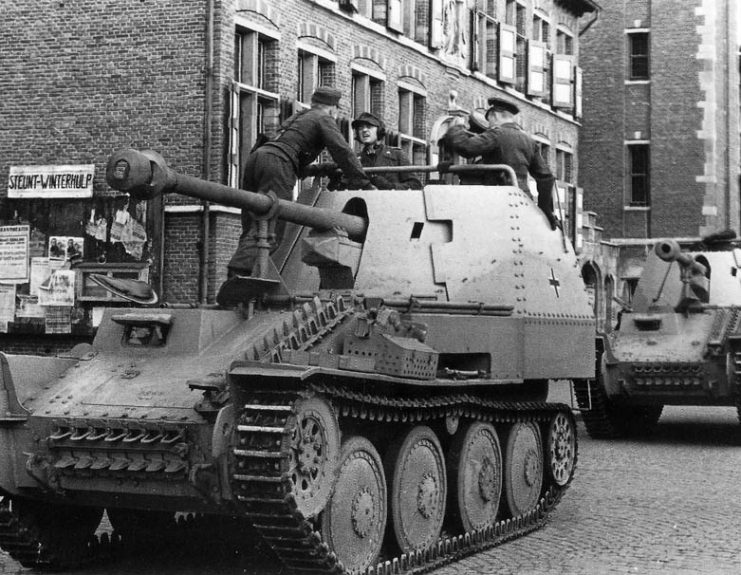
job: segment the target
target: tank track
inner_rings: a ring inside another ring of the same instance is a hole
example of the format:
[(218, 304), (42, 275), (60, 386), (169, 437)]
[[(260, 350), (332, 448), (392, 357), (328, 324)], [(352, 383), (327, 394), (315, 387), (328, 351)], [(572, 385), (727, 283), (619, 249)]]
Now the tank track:
[[(247, 403), (241, 408), (238, 423), (237, 445), (250, 447), (234, 449), (235, 467), (233, 487), (239, 501), (255, 528), (278, 555), (288, 568), (298, 573), (316, 573), (339, 574), (346, 572), (334, 554), (323, 541), (314, 524), (299, 512), (287, 472), (290, 456), (287, 446), (296, 424), (291, 409), (292, 404), (306, 392), (254, 392), (246, 396)], [(340, 386), (312, 385), (308, 391), (331, 400), (340, 419), (367, 420), (381, 422), (428, 422), (449, 416), (462, 417), (493, 423), (537, 422), (546, 423), (555, 412), (565, 412), (574, 422), (569, 406), (536, 402), (497, 402), (469, 394), (452, 394), (424, 399), (388, 397), (360, 393)], [(489, 525), (484, 529), (443, 537), (425, 550), (386, 559), (366, 570), (366, 575), (393, 573), (421, 573), (457, 559), (521, 536), (542, 526), (568, 487), (568, 483), (562, 487), (549, 482), (546, 472), (544, 494), (534, 509), (525, 514)], [(283, 448), (276, 452), (277, 443)]]

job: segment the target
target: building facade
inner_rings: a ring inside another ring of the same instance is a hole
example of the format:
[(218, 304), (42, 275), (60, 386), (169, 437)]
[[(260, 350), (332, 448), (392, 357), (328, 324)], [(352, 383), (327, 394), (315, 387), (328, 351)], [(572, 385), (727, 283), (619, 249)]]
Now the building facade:
[(580, 181), (585, 190), (585, 209), (598, 212), (605, 238), (622, 247), (618, 274), (632, 282), (640, 274), (642, 256), (656, 237), (694, 238), (730, 228), (740, 233), (739, 176), (739, 82), (737, 6), (734, 0), (645, 0), (604, 3), (590, 34), (583, 37), (582, 50), (584, 113), (580, 142)]
[[(405, 150), (415, 164), (435, 164), (444, 158), (437, 144), (454, 111), (484, 109), (488, 98), (496, 94), (518, 104), (522, 126), (540, 142), (542, 153), (556, 174), (566, 209), (578, 205), (579, 130), (582, 113), (580, 39), (598, 10), (591, 0), (192, 0), (123, 3), (106, 0), (40, 1), (22, 0), (6, 7), (0, 39), (3, 137), (0, 141), (0, 233), (16, 246), (10, 255), (28, 266), (0, 280), (6, 302), (15, 298), (15, 309), (4, 308), (0, 350), (54, 352), (77, 340), (90, 339), (101, 306), (123, 304), (88, 280), (90, 272), (148, 280), (166, 304), (212, 303), (241, 230), (238, 210), (178, 196), (140, 202), (114, 191), (105, 182), (105, 164), (112, 151), (128, 147), (158, 151), (176, 171), (238, 187), (246, 156), (259, 134), (271, 135), (286, 118), (307, 105), (316, 86), (333, 85), (343, 92), (340, 124), (350, 140), (350, 120), (365, 110), (382, 117), (388, 128), (387, 141)], [(63, 297), (48, 299), (49, 278), (59, 276), (75, 286)], [(56, 243), (72, 241), (71, 247), (60, 252)]]

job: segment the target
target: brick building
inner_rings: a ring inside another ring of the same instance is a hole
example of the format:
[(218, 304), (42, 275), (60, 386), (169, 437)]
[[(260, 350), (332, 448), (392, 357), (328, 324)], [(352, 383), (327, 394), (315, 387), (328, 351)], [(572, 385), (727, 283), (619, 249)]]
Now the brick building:
[[(0, 140), (0, 220), (14, 241), (27, 234), (27, 278), (0, 278), (0, 284), (12, 285), (19, 306), (7, 321), (7, 334), (0, 334), (0, 350), (52, 352), (91, 337), (98, 307), (121, 304), (88, 280), (90, 272), (148, 280), (165, 303), (212, 303), (241, 229), (237, 210), (177, 196), (143, 203), (114, 192), (105, 182), (105, 165), (110, 152), (125, 147), (156, 150), (179, 172), (237, 186), (245, 157), (259, 133), (271, 134), (291, 114), (305, 106), (317, 85), (334, 85), (344, 92), (341, 124), (350, 138), (349, 119), (366, 110), (384, 118), (390, 143), (404, 148), (416, 164), (434, 164), (442, 158), (437, 142), (451, 116), (450, 109), (484, 109), (488, 96), (499, 95), (519, 104), (523, 128), (535, 136), (558, 179), (567, 207), (577, 205), (579, 126), (582, 111), (580, 49), (581, 34), (598, 10), (593, 0), (192, 0), (123, 3), (107, 0), (21, 0), (6, 7), (0, 39), (3, 136)], [(53, 308), (59, 317), (50, 322), (50, 307), (37, 308), (33, 295), (55, 265), (74, 271), (74, 304)], [(78, 242), (82, 252), (65, 265), (51, 257), (51, 239)], [(60, 182), (86, 182), (71, 193)]]
[(584, 208), (598, 213), (605, 237), (620, 250), (617, 282), (627, 281), (625, 296), (631, 295), (629, 287), (640, 274), (643, 257), (655, 238), (701, 236), (729, 228), (740, 232), (739, 177), (739, 71), (736, 3), (732, 0), (638, 0), (627, 2), (604, 2), (598, 19), (582, 40), (580, 64), (584, 69), (583, 84), (584, 114), (580, 140), (580, 184), (585, 189)]

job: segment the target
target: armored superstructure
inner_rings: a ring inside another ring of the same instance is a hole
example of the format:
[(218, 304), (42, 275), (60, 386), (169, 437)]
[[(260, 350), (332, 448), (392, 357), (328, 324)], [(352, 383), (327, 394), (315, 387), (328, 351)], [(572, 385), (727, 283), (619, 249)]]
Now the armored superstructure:
[(595, 437), (617, 437), (650, 432), (659, 419), (664, 405), (737, 406), (741, 415), (741, 277), (739, 273), (741, 251), (733, 233), (724, 232), (707, 238), (684, 249), (673, 239), (659, 241), (646, 261), (630, 309), (622, 311), (619, 329), (603, 337), (604, 349), (598, 358), (598, 379), (591, 383), (581, 380), (576, 387), (579, 404), (586, 408), (591, 404), (592, 410), (582, 412), (588, 432)]
[[(167, 522), (177, 512), (246, 517), (290, 570), (358, 573), (382, 569), (413, 570), (493, 545), (539, 527), (571, 481), (577, 459), (576, 429), (569, 406), (545, 402), (549, 379), (585, 380), (594, 376), (594, 320), (573, 250), (552, 230), (534, 202), (516, 187), (429, 185), (423, 190), (310, 191), (293, 204), (175, 173), (156, 153), (125, 150), (110, 159), (107, 178), (112, 187), (143, 197), (173, 191), (252, 210), (256, 218), (279, 218), (289, 222), (275, 251), (261, 223), (254, 243), (255, 265), (251, 276), (232, 278), (219, 293), (223, 307), (107, 309), (92, 347), (75, 348), (71, 358), (2, 357), (3, 445), (0, 486), (7, 495), (0, 516), (0, 544), (26, 566), (73, 566), (87, 557), (91, 537), (105, 508), (116, 531), (129, 534), (138, 525)], [(76, 517), (62, 528), (50, 518)]]

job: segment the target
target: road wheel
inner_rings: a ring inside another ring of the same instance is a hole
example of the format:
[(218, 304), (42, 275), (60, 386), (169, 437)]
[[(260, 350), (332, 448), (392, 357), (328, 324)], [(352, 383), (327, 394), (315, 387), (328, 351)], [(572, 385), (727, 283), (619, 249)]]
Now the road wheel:
[(537, 425), (531, 422), (518, 422), (511, 427), (507, 439), (504, 462), (504, 488), (505, 500), (511, 516), (515, 517), (528, 512), (536, 506), (540, 496), (543, 483), (544, 462), (540, 430)]
[(383, 541), (387, 516), (387, 497), (386, 482), (381, 458), (373, 445), (366, 438), (354, 436), (343, 442), (335, 487), (331, 500), (322, 514), (322, 537), (349, 573), (362, 573), (377, 560)]
[(457, 521), (459, 527), (465, 532), (483, 528), (494, 523), (499, 509), (502, 487), (502, 476), (503, 472), (501, 448), (496, 430), (491, 424), (475, 422), (456, 432), (447, 457), (448, 474), (451, 493), (449, 504), (452, 518)]
[(390, 498), (389, 507), (392, 519), (393, 536), (402, 553), (425, 549), (439, 538), (444, 518), (447, 486), (444, 457), (440, 443), (434, 432), (428, 426), (418, 426), (413, 428), (399, 440), (392, 445), (385, 460), (387, 477), (391, 477)]

